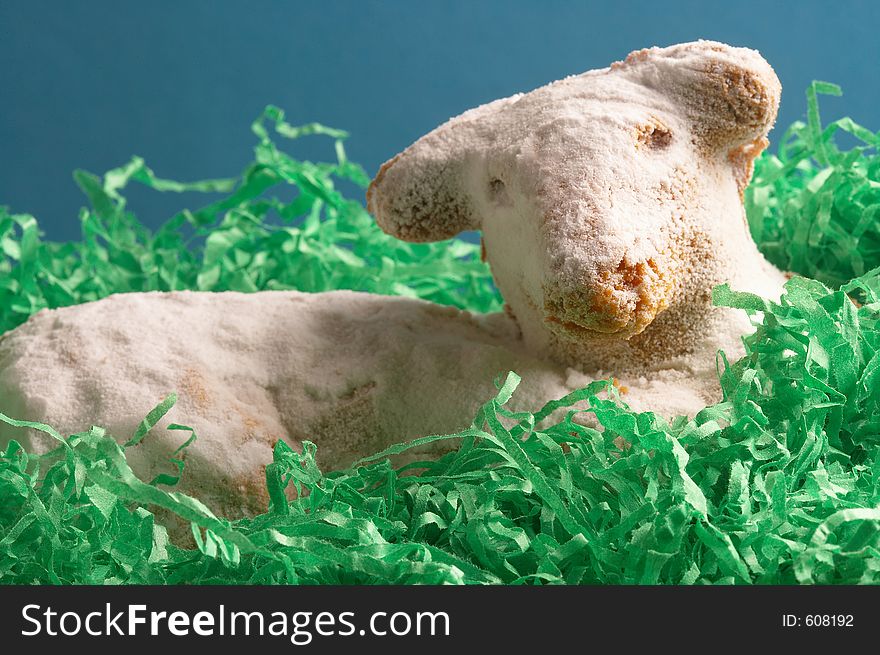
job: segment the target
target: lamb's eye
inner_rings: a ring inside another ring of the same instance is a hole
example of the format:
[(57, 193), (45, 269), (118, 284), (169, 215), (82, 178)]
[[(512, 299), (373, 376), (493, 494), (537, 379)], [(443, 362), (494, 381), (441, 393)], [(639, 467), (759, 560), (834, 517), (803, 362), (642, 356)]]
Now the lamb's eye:
[(636, 130), (637, 134), (637, 146), (644, 147), (654, 150), (660, 150), (669, 146), (672, 141), (672, 133), (669, 128), (658, 121), (653, 122), (638, 126)]
[(497, 204), (509, 204), (509, 199), (505, 183), (500, 178), (491, 178), (488, 184), (487, 194), (490, 201)]

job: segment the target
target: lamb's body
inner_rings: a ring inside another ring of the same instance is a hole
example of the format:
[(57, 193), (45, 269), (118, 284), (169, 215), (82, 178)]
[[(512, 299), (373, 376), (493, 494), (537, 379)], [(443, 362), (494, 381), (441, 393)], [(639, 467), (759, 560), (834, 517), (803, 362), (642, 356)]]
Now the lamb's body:
[[(0, 340), (0, 410), (17, 418), (44, 421), (69, 434), (97, 422), (124, 439), (152, 407), (175, 390), (181, 398), (168, 419), (195, 427), (200, 438), (188, 453), (189, 472), (182, 485), (231, 517), (263, 508), (263, 469), (276, 439), (315, 441), (324, 468), (336, 468), (400, 440), (465, 428), (480, 403), (494, 395), (493, 380), (512, 369), (524, 377), (513, 408), (535, 409), (597, 378), (618, 377), (633, 408), (667, 415), (690, 414), (719, 397), (713, 362), (718, 348), (736, 357), (749, 324), (743, 315), (711, 306), (711, 289), (722, 281), (767, 296), (779, 295), (784, 276), (762, 258), (749, 234), (740, 197), (775, 117), (781, 88), (772, 68), (755, 52), (708, 41), (634, 52), (625, 61), (468, 111), (426, 135), (381, 167), (368, 192), (368, 206), (385, 232), (416, 242), (443, 239), (470, 228), (483, 230), (485, 256), (506, 302), (506, 314), (478, 317), (414, 300), (349, 293), (131, 294), (38, 315)], [(137, 473), (152, 476), (185, 435), (164, 431), (161, 423), (130, 457)]]
[[(535, 358), (524, 350), (514, 323), (503, 314), (479, 316), (417, 300), (340, 291), (331, 293), (265, 292), (255, 294), (178, 292), (117, 295), (85, 305), (40, 312), (24, 325), (0, 338), (0, 395), (3, 412), (16, 418), (44, 421), (66, 434), (85, 430), (96, 420), (118, 438), (128, 439), (149, 410), (172, 391), (179, 394), (177, 405), (128, 457), (136, 473), (147, 479), (170, 468), (167, 459), (188, 434), (164, 429), (170, 421), (194, 427), (200, 439), (187, 450), (187, 470), (182, 487), (229, 516), (265, 509), (263, 470), (276, 440), (284, 439), (296, 447), (305, 438), (319, 445), (319, 463), (329, 469), (347, 465), (354, 457), (374, 452), (393, 442), (430, 434), (447, 433), (466, 427), (480, 404), (495, 394), (494, 379), (514, 369), (524, 379), (511, 404), (532, 410), (607, 373), (587, 375)], [(668, 414), (693, 413), (717, 396), (711, 352), (706, 352), (703, 371), (657, 371), (644, 378), (616, 375), (629, 390), (624, 396), (634, 407)], [(43, 433), (5, 428), (3, 436), (21, 439), (38, 452), (57, 445)]]

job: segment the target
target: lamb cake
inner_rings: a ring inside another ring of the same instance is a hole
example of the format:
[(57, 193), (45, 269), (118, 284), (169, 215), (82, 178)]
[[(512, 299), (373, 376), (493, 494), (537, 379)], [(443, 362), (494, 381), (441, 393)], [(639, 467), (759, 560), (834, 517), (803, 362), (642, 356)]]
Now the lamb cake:
[[(496, 391), (495, 380), (513, 370), (523, 377), (511, 407), (533, 409), (598, 379), (614, 378), (631, 408), (671, 416), (692, 414), (720, 398), (714, 359), (720, 349), (733, 358), (743, 353), (740, 337), (751, 329), (744, 314), (712, 306), (711, 291), (720, 282), (767, 297), (779, 297), (785, 276), (761, 257), (746, 226), (741, 196), (776, 115), (781, 87), (771, 67), (756, 51), (703, 41), (633, 52), (625, 60), (467, 111), (426, 135), (382, 166), (368, 191), (368, 207), (384, 231), (406, 241), (443, 240), (467, 230), (481, 230), (484, 255), (506, 304), (503, 313), (479, 315), (415, 299), (342, 291), (315, 294), (281, 291), (251, 293), (163, 292), (121, 294), (77, 306), (39, 312), (26, 323), (0, 337), (0, 412), (21, 419), (46, 423), (66, 434), (81, 432), (96, 422), (122, 441), (129, 439), (147, 412), (173, 391), (179, 396), (175, 406), (126, 457), (143, 480), (163, 471), (182, 438), (168, 423), (192, 426), (197, 434), (180, 487), (230, 518), (265, 510), (264, 469), (279, 438), (298, 450), (305, 439), (318, 445), (318, 463), (330, 471), (393, 443), (431, 434), (453, 433)], [(31, 452), (45, 452), (56, 445), (47, 434), (0, 425), (0, 444), (18, 438)]]

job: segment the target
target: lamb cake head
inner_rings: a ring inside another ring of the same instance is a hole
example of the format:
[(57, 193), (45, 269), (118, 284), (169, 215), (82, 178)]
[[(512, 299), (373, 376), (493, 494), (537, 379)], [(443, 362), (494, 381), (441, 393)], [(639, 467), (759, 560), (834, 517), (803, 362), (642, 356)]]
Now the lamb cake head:
[(566, 365), (590, 369), (619, 370), (673, 366), (685, 355), (721, 347), (737, 349), (738, 335), (749, 329), (743, 316), (711, 306), (711, 288), (723, 282), (768, 296), (778, 296), (784, 277), (760, 255), (748, 232), (742, 201), (755, 158), (764, 148), (778, 109), (781, 87), (772, 67), (755, 51), (707, 41), (635, 51), (623, 61), (472, 109), (438, 127), (382, 166), (367, 192), (368, 206), (385, 232), (405, 240), (420, 242), (447, 239), (464, 230), (482, 230), (483, 250), (510, 314), (516, 320), (527, 347)]

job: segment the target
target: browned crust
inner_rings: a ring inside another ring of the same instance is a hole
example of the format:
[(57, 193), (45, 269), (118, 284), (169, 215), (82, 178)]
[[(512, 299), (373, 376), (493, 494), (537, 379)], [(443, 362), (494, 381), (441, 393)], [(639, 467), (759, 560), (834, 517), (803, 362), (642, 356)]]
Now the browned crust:
[(370, 183), (366, 192), (367, 208), (369, 212), (375, 215), (378, 213), (376, 205), (375, 196), (379, 187), (388, 171), (401, 157), (404, 153), (399, 153), (382, 164), (374, 179)]
[(669, 146), (672, 141), (672, 133), (669, 127), (657, 118), (652, 117), (650, 122), (637, 126), (635, 130), (636, 148), (647, 148), (653, 150), (660, 150)]
[(754, 161), (759, 154), (770, 144), (766, 137), (762, 136), (753, 141), (731, 149), (727, 154), (727, 158), (733, 168), (734, 178), (736, 182), (741, 202), (744, 200), (744, 192), (750, 181), (754, 170)]
[(206, 385), (202, 373), (193, 367), (190, 367), (185, 370), (183, 375), (180, 379), (178, 388), (191, 402), (194, 407), (198, 410), (206, 410), (211, 404), (211, 398)]
[(551, 327), (556, 326), (574, 335), (614, 335), (619, 338), (627, 339), (644, 331), (657, 315), (669, 306), (674, 286), (673, 276), (654, 258), (649, 257), (645, 260), (632, 263), (623, 258), (614, 269), (607, 269), (599, 273), (595, 282), (583, 285), (582, 293), (562, 295), (548, 293), (544, 305), (545, 320)]

